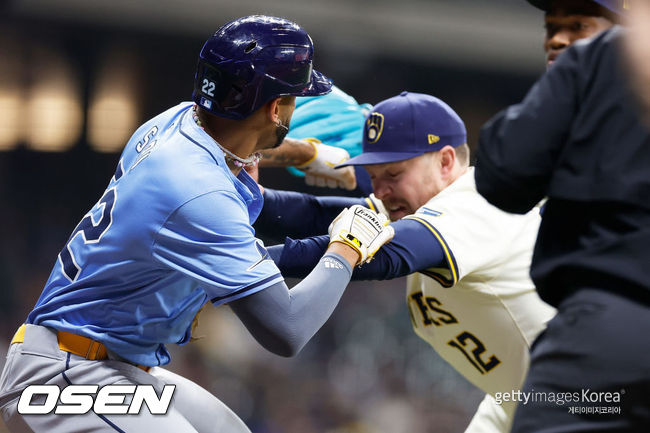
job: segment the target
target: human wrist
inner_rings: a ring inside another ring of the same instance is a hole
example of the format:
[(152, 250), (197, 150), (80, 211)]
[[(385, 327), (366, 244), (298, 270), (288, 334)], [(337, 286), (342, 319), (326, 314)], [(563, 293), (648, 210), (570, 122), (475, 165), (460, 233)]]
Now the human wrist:
[(315, 161), (318, 155), (318, 150), (317, 143), (321, 143), (318, 139), (312, 138), (307, 138), (300, 140), (293, 140), (298, 142), (293, 145), (297, 147), (299, 146), (301, 154), (303, 157), (302, 162), (294, 166), (299, 169), (303, 169), (314, 161)]
[(360, 253), (354, 249), (350, 246), (342, 242), (335, 241), (330, 244), (327, 248), (326, 253), (334, 253), (338, 255), (349, 263), (352, 268), (360, 261), (361, 257)]

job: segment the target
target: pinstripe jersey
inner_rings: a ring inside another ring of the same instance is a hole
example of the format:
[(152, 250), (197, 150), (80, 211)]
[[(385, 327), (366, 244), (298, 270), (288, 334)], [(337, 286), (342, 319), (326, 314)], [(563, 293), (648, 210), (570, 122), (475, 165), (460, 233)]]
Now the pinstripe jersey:
[(167, 364), (170, 359), (165, 343), (185, 344), (190, 339), (192, 322), (199, 309), (208, 301), (218, 305), (243, 297), (282, 281), (282, 276), (251, 227), (262, 207), (263, 200), (257, 185), (243, 169), (236, 178), (230, 171), (218, 146), (192, 119), (192, 103), (183, 103), (166, 111), (142, 125), (126, 145), (115, 173), (103, 195), (76, 227), (62, 250), (40, 297), (27, 322), (79, 334), (104, 343), (108, 348), (129, 361), (150, 366)]
[[(448, 268), (429, 269), (410, 275), (407, 281), (407, 301), (415, 332), (434, 347), (436, 352), (472, 383), (487, 393), (517, 390), (522, 386), (529, 362), (530, 345), (556, 311), (540, 299), (529, 276), (529, 268), (540, 219), (538, 208), (524, 215), (515, 215), (504, 212), (491, 205), (477, 193), (474, 180), (474, 171), (471, 167), (466, 173), (407, 218), (418, 221), (427, 227), (442, 245)], [(507, 407), (506, 411), (512, 413), (513, 406)]]

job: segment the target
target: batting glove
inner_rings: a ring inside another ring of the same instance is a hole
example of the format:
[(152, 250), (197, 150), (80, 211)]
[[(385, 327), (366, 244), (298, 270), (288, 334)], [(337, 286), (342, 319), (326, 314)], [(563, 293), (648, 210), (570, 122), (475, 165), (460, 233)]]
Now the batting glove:
[(314, 186), (335, 188), (340, 187), (348, 190), (352, 190), (356, 188), (356, 179), (353, 167), (346, 167), (339, 169), (333, 168), (337, 165), (344, 162), (349, 159), (349, 153), (344, 149), (324, 144), (317, 139), (313, 138), (302, 139), (308, 142), (314, 146), (315, 153), (314, 157), (305, 163), (295, 167), (305, 173), (305, 181), (307, 185)]
[(328, 230), (330, 237), (330, 244), (334, 242), (341, 242), (353, 248), (359, 255), (358, 265), (371, 261), (374, 255), (380, 247), (391, 240), (394, 235), (394, 229), (389, 225), (389, 221), (386, 217), (360, 205), (355, 205), (351, 207), (344, 209), (331, 223)]
[(389, 212), (385, 207), (382, 201), (375, 196), (373, 192), (367, 197), (365, 199), (368, 204), (368, 207), (373, 210), (380, 214), (384, 215), (385, 217), (389, 218)]

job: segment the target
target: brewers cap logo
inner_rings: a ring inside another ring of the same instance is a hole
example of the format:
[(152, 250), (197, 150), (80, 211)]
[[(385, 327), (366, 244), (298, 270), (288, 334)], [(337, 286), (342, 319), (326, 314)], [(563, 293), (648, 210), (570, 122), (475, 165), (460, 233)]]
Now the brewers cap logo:
[(381, 113), (373, 112), (369, 116), (366, 122), (365, 133), (365, 138), (368, 143), (376, 143), (379, 139), (382, 133), (384, 124), (384, 117)]

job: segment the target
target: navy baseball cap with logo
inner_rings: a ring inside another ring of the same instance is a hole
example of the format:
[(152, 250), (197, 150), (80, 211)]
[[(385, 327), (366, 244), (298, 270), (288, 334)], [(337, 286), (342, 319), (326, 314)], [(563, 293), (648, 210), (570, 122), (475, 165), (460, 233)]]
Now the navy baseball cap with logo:
[(363, 153), (337, 166), (337, 168), (353, 165), (363, 165), (378, 164), (401, 161), (416, 157), (428, 152), (437, 151), (448, 145), (454, 147), (466, 143), (466, 128), (460, 117), (443, 101), (430, 95), (418, 93), (402, 92), (401, 94), (378, 103), (366, 117), (362, 146)]
[[(629, 9), (628, 0), (591, 0), (596, 3), (597, 3), (615, 13), (621, 15), (625, 15)], [(538, 8), (545, 11), (549, 11), (551, 6), (552, 0), (527, 0), (529, 3)]]

